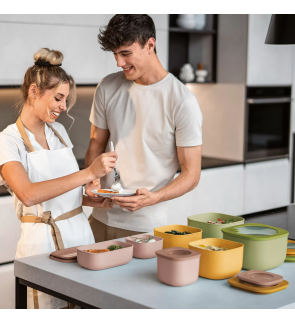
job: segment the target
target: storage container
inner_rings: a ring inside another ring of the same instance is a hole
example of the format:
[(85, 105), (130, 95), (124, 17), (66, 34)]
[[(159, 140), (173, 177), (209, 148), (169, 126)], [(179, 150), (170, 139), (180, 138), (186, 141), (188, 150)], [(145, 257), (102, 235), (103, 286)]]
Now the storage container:
[(222, 229), (224, 239), (235, 241), (244, 244), (243, 268), (249, 270), (265, 270), (272, 269), (281, 265), (284, 261), (286, 257), (287, 243), (289, 232), (283, 229), (278, 228), (262, 224), (252, 223), (248, 223), (246, 224)]
[[(138, 235), (134, 235), (131, 237), (127, 237), (125, 238), (126, 242), (133, 245), (133, 257), (144, 259), (147, 259), (156, 257), (155, 251), (164, 249), (163, 248), (163, 238), (151, 235), (145, 234), (136, 234)], [(146, 240), (152, 237), (155, 241), (156, 239), (156, 242), (146, 243), (135, 242), (135, 238)]]
[(287, 244), (287, 255), (292, 256), (294, 255), (295, 257), (295, 241), (293, 240), (288, 239)]
[[(183, 225), (169, 225), (167, 226), (159, 227), (154, 229), (154, 235), (160, 237), (164, 238), (163, 247), (165, 249), (171, 247), (179, 247), (188, 248), (188, 244), (193, 241), (197, 240), (202, 239), (202, 230), (197, 228), (192, 227)], [(181, 232), (189, 232), (192, 234), (180, 235), (176, 235), (164, 233), (167, 231), (172, 231), (170, 230), (175, 230)]]
[[(189, 249), (197, 251), (201, 253), (199, 276), (206, 278), (213, 279), (225, 279), (233, 276), (240, 272), (242, 268), (243, 260), (243, 252), (244, 248), (243, 244), (235, 242), (217, 238), (208, 238), (200, 240), (189, 243)], [(223, 251), (214, 251), (203, 249), (198, 247), (200, 244), (205, 246), (212, 245), (216, 247), (222, 248), (226, 248), (229, 250)]]
[[(85, 268), (92, 270), (101, 270), (122, 265), (126, 264), (132, 259), (133, 253), (133, 245), (128, 243), (115, 240), (107, 241), (99, 243), (93, 243), (95, 244), (81, 246), (77, 248), (77, 260), (80, 265)], [(124, 247), (121, 249), (111, 251), (102, 253), (97, 253), (87, 252), (84, 250), (99, 249), (106, 249), (112, 245), (118, 245)]]
[[(244, 218), (225, 214), (217, 213), (204, 213), (202, 214), (195, 215), (187, 217), (188, 226), (190, 226), (198, 228), (202, 230), (202, 238), (223, 238), (223, 234), (221, 230), (223, 228), (239, 225), (244, 224)], [(218, 221), (218, 218), (222, 220), (229, 220), (233, 219), (233, 223), (223, 224), (210, 224), (206, 222), (209, 221)]]
[(270, 287), (278, 284), (284, 280), (282, 276), (280, 275), (264, 271), (258, 270), (251, 270), (247, 271), (241, 272), (237, 274), (237, 278), (242, 281), (245, 282), (263, 287)]
[(160, 251), (156, 251), (157, 259), (157, 269), (158, 279), (162, 282), (168, 285), (175, 286), (185, 286), (194, 283), (198, 278), (199, 272), (200, 252), (190, 250), (185, 248), (177, 247), (172, 247)]

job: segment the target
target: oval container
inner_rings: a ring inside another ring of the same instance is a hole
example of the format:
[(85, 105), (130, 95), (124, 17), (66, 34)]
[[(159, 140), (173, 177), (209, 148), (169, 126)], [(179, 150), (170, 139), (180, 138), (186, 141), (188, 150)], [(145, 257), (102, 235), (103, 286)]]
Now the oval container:
[[(202, 238), (223, 238), (223, 234), (221, 230), (223, 228), (225, 228), (244, 224), (244, 218), (225, 214), (215, 213), (205, 213), (201, 214), (195, 215), (187, 217), (187, 222), (188, 226), (190, 226), (198, 228), (202, 230)], [(217, 221), (219, 217), (220, 219), (224, 220), (228, 220), (233, 219), (233, 222), (228, 224), (210, 224), (206, 222), (209, 221)]]
[(175, 286), (184, 286), (189, 285), (195, 282), (198, 278), (199, 274), (199, 270), (200, 258), (201, 254), (199, 252), (190, 250), (185, 248), (177, 247), (172, 247), (160, 251), (156, 251), (157, 259), (157, 269), (158, 279), (162, 282), (168, 285)]
[[(126, 264), (132, 259), (133, 253), (133, 245), (128, 243), (115, 240), (111, 241), (107, 241), (99, 243), (93, 243), (95, 244), (81, 246), (77, 248), (77, 260), (80, 266), (92, 270), (101, 270)], [(124, 246), (124, 248), (117, 250), (101, 253), (96, 253), (86, 252), (83, 250), (96, 249), (106, 249), (112, 245), (117, 245)]]
[[(179, 247), (188, 248), (189, 243), (193, 241), (202, 239), (202, 230), (197, 228), (192, 227), (183, 225), (170, 225), (166, 226), (160, 227), (154, 229), (154, 235), (160, 237), (164, 239), (163, 248), (165, 249), (171, 247)], [(191, 233), (192, 234), (182, 235), (178, 235), (168, 234), (164, 232), (166, 231), (170, 231), (172, 230), (176, 230), (182, 232), (186, 231)]]
[[(154, 253), (158, 250), (162, 250), (163, 248), (163, 238), (154, 236), (153, 235), (143, 234), (137, 234), (139, 235), (134, 235), (131, 237), (127, 237), (125, 238), (126, 242), (133, 245), (133, 257), (144, 259), (147, 259), (156, 257), (156, 253)], [(135, 242), (135, 239), (132, 237), (141, 238), (147, 239), (152, 236), (156, 241), (157, 242), (147, 243), (143, 243)]]
[[(244, 248), (243, 244), (235, 242), (217, 238), (208, 238), (192, 242), (189, 245), (189, 249), (197, 251), (201, 253), (199, 276), (210, 279), (214, 279), (217, 280), (229, 278), (235, 275), (241, 271), (243, 263), (243, 252)], [(223, 251), (213, 251), (204, 249), (197, 247), (199, 245), (206, 245), (204, 246), (212, 245), (218, 247), (226, 248), (229, 250)]]
[(230, 240), (244, 244), (243, 268), (249, 270), (267, 270), (275, 268), (281, 265), (285, 261), (287, 248), (287, 241), (289, 232), (283, 229), (278, 228), (262, 224), (252, 223), (248, 223), (246, 224), (222, 229), (224, 239)]

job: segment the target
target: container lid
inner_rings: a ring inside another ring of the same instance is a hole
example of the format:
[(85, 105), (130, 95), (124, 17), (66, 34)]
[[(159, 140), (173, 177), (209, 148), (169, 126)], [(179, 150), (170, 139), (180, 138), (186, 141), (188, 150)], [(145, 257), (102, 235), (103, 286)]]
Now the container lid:
[(287, 248), (287, 255), (294, 255), (295, 257), (295, 241), (293, 240), (288, 239)]
[(76, 262), (77, 260), (77, 247), (73, 247), (65, 249), (55, 251), (50, 254), (49, 258), (57, 261), (64, 262)]
[(170, 247), (172, 248), (168, 248), (161, 250), (155, 252), (158, 257), (162, 257), (169, 260), (176, 261), (184, 261), (196, 258), (199, 258), (201, 255), (201, 253), (197, 251), (192, 250), (180, 247)]
[(246, 223), (248, 224), (244, 224), (236, 226), (224, 228), (221, 229), (222, 232), (235, 237), (241, 237), (245, 239), (257, 241), (262, 241), (275, 239), (289, 235), (289, 232), (283, 229), (267, 225), (255, 223)]
[(280, 275), (260, 270), (251, 270), (249, 271), (241, 272), (237, 274), (238, 279), (247, 282), (260, 286), (268, 287), (276, 285), (283, 281), (283, 277)]

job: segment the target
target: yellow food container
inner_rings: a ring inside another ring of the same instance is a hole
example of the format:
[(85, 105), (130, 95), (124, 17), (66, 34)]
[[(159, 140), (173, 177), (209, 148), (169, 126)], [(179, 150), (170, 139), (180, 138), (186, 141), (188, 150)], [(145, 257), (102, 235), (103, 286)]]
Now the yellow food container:
[[(201, 253), (199, 273), (199, 276), (206, 278), (213, 279), (224, 279), (232, 277), (241, 271), (243, 263), (243, 259), (244, 245), (240, 243), (222, 239), (216, 238), (208, 238), (192, 242), (189, 243), (189, 249), (197, 251)], [(227, 248), (227, 251), (214, 251), (203, 249), (198, 247), (200, 244), (205, 246), (212, 245), (216, 247), (223, 248)]]
[[(154, 235), (160, 237), (162, 237), (164, 241), (163, 244), (163, 249), (169, 248), (172, 247), (179, 247), (188, 248), (188, 246), (190, 242), (202, 239), (202, 230), (197, 228), (183, 225), (167, 225), (169, 226), (158, 227), (154, 229)], [(167, 231), (172, 231), (170, 230), (175, 230), (181, 232), (189, 232), (192, 234), (181, 235), (177, 235), (165, 233)]]

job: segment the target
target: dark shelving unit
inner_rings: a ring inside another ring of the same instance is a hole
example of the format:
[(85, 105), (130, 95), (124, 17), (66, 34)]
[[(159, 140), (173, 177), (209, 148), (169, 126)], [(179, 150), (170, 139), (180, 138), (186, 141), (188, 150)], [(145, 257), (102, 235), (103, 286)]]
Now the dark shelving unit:
[[(203, 30), (186, 29), (178, 27), (176, 23), (178, 15), (169, 15), (169, 71), (179, 79), (180, 68), (186, 63), (190, 63), (195, 71), (199, 63), (203, 63), (204, 69), (208, 71), (208, 75), (205, 83), (215, 83), (216, 81), (217, 42), (217, 23), (218, 15), (210, 14), (206, 16), (206, 24)], [(195, 80), (190, 83), (197, 83)]]

